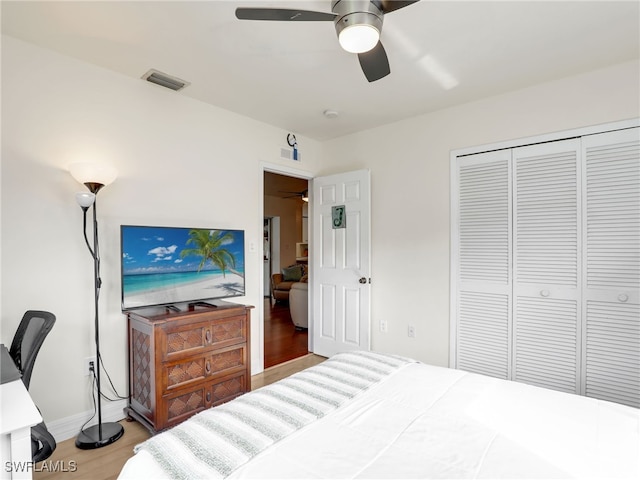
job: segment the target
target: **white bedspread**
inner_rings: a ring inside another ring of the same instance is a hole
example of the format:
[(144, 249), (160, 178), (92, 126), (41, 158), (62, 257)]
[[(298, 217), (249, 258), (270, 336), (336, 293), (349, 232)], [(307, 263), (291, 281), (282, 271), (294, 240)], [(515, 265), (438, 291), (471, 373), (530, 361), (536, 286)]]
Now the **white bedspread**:
[[(640, 479), (640, 410), (612, 403), (444, 368), (413, 363), (405, 366), (380, 383), (325, 416), (276, 443), (233, 472), (228, 478), (624, 478)], [(148, 452), (141, 451), (128, 461), (120, 475), (120, 479), (168, 478)]]

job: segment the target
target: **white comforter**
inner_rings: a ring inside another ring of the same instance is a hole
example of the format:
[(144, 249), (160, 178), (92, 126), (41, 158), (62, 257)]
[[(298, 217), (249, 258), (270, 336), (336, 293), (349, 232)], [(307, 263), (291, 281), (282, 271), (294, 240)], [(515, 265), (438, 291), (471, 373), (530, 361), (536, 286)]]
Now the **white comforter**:
[[(228, 478), (606, 478), (640, 478), (640, 410), (612, 403), (429, 365), (414, 363), (408, 365), (343, 406), (273, 445), (233, 472)], [(128, 461), (120, 475), (120, 479), (168, 478), (147, 451), (141, 451)]]

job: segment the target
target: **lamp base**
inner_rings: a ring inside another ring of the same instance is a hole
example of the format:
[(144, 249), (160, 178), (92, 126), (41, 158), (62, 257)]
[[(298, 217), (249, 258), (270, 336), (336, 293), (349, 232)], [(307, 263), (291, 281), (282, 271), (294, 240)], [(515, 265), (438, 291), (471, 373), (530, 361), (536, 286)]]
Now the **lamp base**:
[(124, 432), (123, 426), (115, 422), (110, 422), (106, 423), (102, 423), (102, 434), (100, 437), (99, 425), (94, 425), (83, 430), (81, 430), (76, 439), (75, 446), (81, 449), (94, 449), (109, 445), (113, 443), (123, 436)]

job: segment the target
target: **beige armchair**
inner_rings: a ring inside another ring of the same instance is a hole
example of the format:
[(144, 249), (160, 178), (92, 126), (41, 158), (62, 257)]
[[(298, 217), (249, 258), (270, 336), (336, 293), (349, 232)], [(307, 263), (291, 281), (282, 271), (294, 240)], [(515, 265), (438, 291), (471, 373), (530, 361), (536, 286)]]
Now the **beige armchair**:
[(282, 273), (274, 273), (271, 277), (271, 292), (274, 302), (283, 301), (285, 302), (289, 300), (289, 293), (291, 288), (294, 283), (302, 281), (306, 281), (307, 269), (306, 265), (298, 264), (282, 269)]
[(290, 289), (294, 282), (290, 281), (285, 282), (283, 279), (283, 274), (279, 273), (274, 273), (271, 278), (271, 291), (273, 298), (275, 302), (282, 301), (288, 301)]

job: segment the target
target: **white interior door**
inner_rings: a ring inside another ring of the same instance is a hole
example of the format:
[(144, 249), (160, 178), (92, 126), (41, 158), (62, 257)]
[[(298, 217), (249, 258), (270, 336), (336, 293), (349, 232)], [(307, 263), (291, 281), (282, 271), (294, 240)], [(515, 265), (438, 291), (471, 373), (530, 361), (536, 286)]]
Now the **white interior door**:
[(313, 312), (313, 353), (324, 356), (330, 356), (343, 351), (370, 349), (370, 173), (368, 169), (340, 174), (314, 178), (311, 201), (312, 208), (311, 285)]

